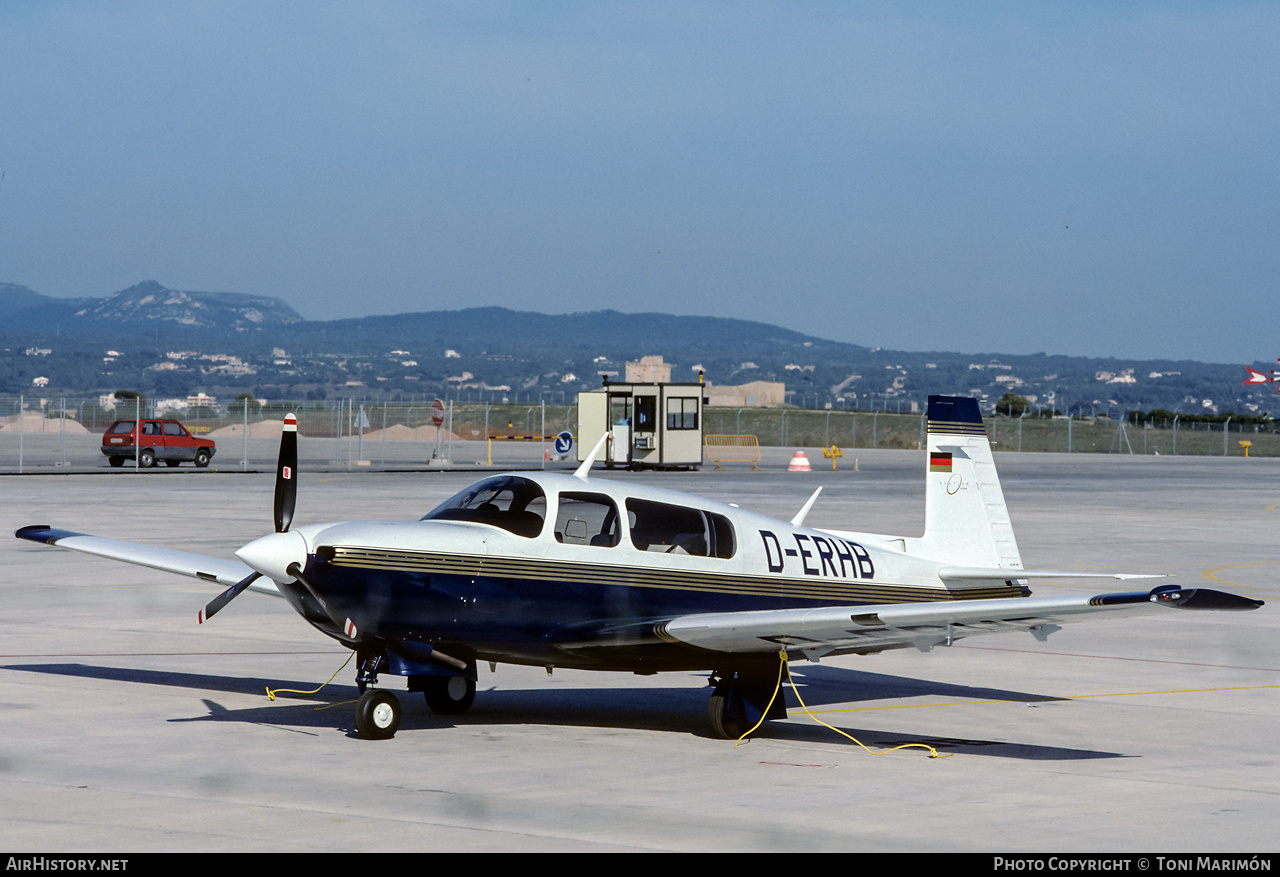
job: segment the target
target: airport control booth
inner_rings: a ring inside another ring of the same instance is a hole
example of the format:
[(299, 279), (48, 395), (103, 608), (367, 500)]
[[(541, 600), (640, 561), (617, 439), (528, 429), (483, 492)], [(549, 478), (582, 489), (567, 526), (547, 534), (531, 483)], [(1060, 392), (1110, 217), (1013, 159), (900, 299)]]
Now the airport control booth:
[(610, 383), (599, 389), (578, 394), (578, 460), (582, 463), (606, 431), (611, 435), (600, 458), (608, 467), (645, 468), (697, 468), (703, 462), (703, 408), (707, 401), (703, 394), (706, 388), (702, 383)]

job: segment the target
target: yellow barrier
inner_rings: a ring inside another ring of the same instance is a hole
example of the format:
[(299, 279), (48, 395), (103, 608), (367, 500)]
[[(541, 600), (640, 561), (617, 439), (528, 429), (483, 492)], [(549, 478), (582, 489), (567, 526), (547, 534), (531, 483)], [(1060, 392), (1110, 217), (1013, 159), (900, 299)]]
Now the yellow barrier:
[(758, 470), (758, 464), (761, 458), (758, 440), (755, 435), (705, 435), (704, 440), (707, 461), (715, 463), (715, 469), (724, 469), (719, 463), (732, 462), (752, 462), (752, 470)]

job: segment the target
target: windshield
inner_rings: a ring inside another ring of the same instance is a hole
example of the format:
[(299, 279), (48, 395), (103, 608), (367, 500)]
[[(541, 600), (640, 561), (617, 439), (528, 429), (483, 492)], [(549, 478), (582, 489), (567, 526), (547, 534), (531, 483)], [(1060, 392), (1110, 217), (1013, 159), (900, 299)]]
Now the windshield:
[(495, 476), (468, 487), (427, 514), (421, 520), (441, 520), (474, 522), (496, 526), (522, 537), (532, 538), (540, 534), (545, 520), (547, 504), (544, 492), (534, 481), (517, 476)]

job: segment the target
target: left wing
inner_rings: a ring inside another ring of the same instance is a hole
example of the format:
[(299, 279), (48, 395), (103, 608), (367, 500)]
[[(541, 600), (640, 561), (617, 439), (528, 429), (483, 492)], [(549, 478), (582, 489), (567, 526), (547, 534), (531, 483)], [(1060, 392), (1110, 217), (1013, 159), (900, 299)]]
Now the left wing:
[[(223, 585), (234, 585), (255, 571), (238, 560), (220, 558), (93, 536), (54, 528), (44, 525), (34, 525), (21, 528), (14, 533), (17, 538), (173, 573)], [(278, 595), (278, 591), (268, 578), (260, 578), (250, 585), (250, 589)]]
[(924, 651), (968, 636), (1026, 629), (1042, 640), (1068, 622), (1141, 614), (1171, 608), (1219, 610), (1247, 610), (1259, 608), (1264, 602), (1219, 591), (1161, 586), (1149, 592), (1107, 593), (1093, 595), (1013, 598), (720, 613), (688, 615), (662, 622), (656, 630), (660, 637), (709, 650), (734, 653), (776, 652), (781, 646), (818, 656), (834, 652), (869, 652), (912, 645)]

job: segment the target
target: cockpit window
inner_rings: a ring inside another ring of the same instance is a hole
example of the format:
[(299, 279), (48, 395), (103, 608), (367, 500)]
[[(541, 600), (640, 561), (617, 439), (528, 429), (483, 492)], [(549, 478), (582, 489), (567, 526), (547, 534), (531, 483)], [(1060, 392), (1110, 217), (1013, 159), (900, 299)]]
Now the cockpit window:
[(626, 501), (630, 535), (634, 547), (641, 551), (694, 555), (727, 559), (733, 557), (736, 549), (732, 524), (721, 515), (692, 508), (631, 498)]
[(546, 516), (547, 502), (544, 492), (538, 484), (528, 479), (516, 476), (495, 476), (472, 485), (427, 514), (422, 520), (441, 520), (475, 522), (495, 526), (522, 537), (533, 538), (541, 533)]
[(554, 537), (561, 543), (606, 547), (614, 547), (620, 542), (618, 514), (614, 503), (606, 496), (591, 493), (566, 491), (559, 494)]

